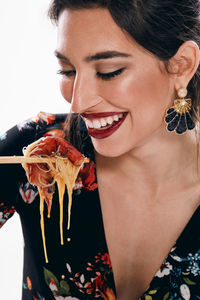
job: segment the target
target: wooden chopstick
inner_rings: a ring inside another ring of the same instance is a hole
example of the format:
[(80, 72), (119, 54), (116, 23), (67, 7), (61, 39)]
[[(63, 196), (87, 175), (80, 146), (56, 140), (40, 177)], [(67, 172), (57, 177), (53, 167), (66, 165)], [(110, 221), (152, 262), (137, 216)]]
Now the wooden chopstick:
[[(49, 162), (49, 158), (47, 157), (34, 157), (16, 156), (0, 156), (0, 164), (14, 164), (31, 163), (47, 163)], [(85, 157), (84, 161), (85, 163), (89, 163), (90, 161), (90, 159)], [(68, 160), (67, 156), (66, 159), (67, 160)], [(65, 160), (65, 158), (62, 159)]]
[(48, 162), (49, 159), (44, 157), (33, 157), (17, 156), (0, 156), (0, 164), (12, 164), (29, 163), (43, 163)]

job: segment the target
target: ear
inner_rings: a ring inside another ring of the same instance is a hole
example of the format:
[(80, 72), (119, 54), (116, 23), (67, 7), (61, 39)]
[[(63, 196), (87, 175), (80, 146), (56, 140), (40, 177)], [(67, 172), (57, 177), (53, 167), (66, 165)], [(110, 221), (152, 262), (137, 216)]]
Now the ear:
[(172, 59), (172, 65), (171, 65), (174, 71), (175, 75), (175, 89), (178, 90), (181, 88), (187, 88), (187, 86), (192, 78), (196, 72), (199, 65), (200, 59), (200, 51), (198, 46), (195, 42), (191, 41), (187, 41), (181, 45), (174, 57)]

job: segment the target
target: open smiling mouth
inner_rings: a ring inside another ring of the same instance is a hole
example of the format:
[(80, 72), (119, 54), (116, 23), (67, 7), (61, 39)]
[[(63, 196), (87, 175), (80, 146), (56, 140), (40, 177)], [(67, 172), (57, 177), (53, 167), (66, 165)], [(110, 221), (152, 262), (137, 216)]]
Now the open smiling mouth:
[(87, 128), (89, 135), (97, 139), (103, 139), (111, 135), (121, 126), (125, 119), (128, 113), (127, 112), (116, 115), (105, 118), (107, 119), (104, 118), (96, 120), (98, 119), (96, 119), (92, 121), (87, 119), (85, 120)]

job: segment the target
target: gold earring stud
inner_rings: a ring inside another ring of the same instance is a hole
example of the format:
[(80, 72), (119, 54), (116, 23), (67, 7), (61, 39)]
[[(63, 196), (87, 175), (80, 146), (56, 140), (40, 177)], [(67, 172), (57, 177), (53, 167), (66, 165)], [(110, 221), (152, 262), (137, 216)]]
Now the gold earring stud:
[(180, 88), (177, 92), (178, 97), (181, 98), (185, 98), (187, 95), (187, 89), (185, 88)]
[(187, 95), (187, 89), (185, 88), (180, 88), (177, 92), (179, 99), (175, 99), (174, 102), (174, 106), (172, 107), (167, 110), (167, 114), (165, 118), (165, 122), (169, 125), (167, 125), (167, 130), (170, 131), (174, 131), (179, 134), (181, 134), (187, 131), (187, 130), (191, 130), (195, 127), (195, 123), (192, 119), (192, 100), (190, 99), (184, 99)]

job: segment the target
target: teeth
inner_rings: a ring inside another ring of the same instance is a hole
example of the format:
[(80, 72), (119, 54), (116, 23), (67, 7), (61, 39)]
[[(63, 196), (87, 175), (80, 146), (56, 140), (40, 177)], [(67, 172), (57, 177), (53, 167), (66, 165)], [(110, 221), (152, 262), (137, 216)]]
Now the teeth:
[(93, 123), (94, 128), (99, 129), (97, 128), (101, 128), (101, 124), (98, 120), (94, 120)]
[(119, 120), (119, 116), (118, 115), (114, 115), (116, 116), (113, 116), (114, 121), (118, 121)]
[(94, 128), (93, 124), (88, 118), (86, 122), (88, 127), (90, 128)]
[(119, 119), (123, 118), (123, 113), (119, 113), (121, 114), (117, 114), (113, 116), (111, 116), (104, 118), (100, 118), (97, 120), (98, 119), (93, 120), (85, 119), (85, 120), (87, 127), (91, 128), (100, 129), (101, 127), (105, 127), (107, 125), (111, 125), (114, 121), (118, 121)]
[(113, 123), (114, 119), (114, 118), (110, 116), (111, 117), (107, 117), (107, 119), (106, 119), (108, 124), (112, 125), (111, 124)]
[(105, 119), (101, 118), (100, 120), (101, 124), (102, 127), (107, 125), (107, 123)]

